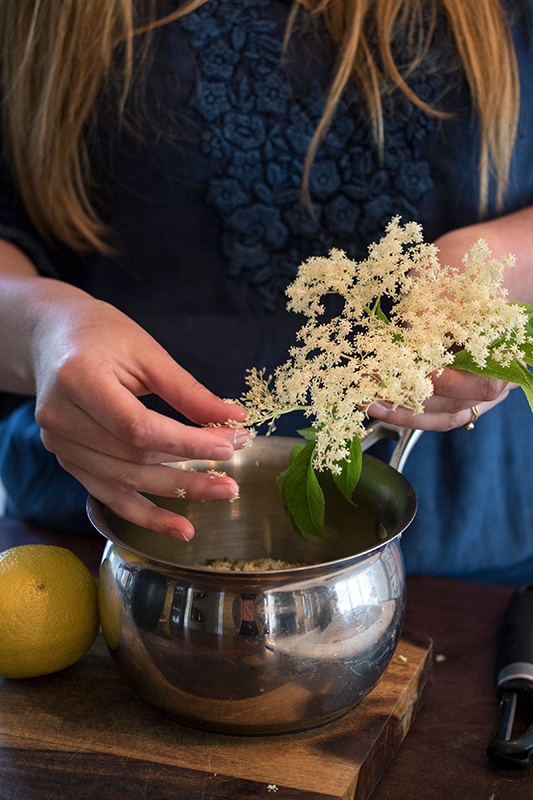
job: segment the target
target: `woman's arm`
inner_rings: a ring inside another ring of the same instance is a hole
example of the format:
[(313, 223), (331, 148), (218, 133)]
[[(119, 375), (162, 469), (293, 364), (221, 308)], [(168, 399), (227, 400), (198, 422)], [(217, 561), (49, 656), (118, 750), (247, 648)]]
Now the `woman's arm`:
[(508, 215), (448, 232), (439, 238), (436, 243), (440, 250), (441, 263), (459, 266), (464, 256), (476, 241), (482, 238), (486, 240), (495, 258), (500, 259), (512, 253), (516, 258), (516, 265), (506, 271), (504, 283), (509, 293), (509, 300), (526, 303), (533, 305), (533, 205)]
[(143, 526), (184, 539), (193, 536), (193, 526), (182, 517), (154, 506), (140, 492), (172, 496), (181, 488), (191, 497), (231, 499), (239, 490), (235, 482), (226, 476), (177, 471), (161, 463), (190, 458), (227, 460), (248, 436), (244, 431), (225, 428), (199, 428), (183, 424), (146, 408), (137, 398), (153, 392), (194, 422), (223, 424), (231, 418), (242, 420), (243, 410), (216, 397), (177, 364), (151, 336), (120, 311), (61, 281), (41, 277), (23, 253), (8, 243), (0, 242), (0, 388), (11, 392), (37, 395), (36, 418), (41, 428), (44, 446), (56, 455), (60, 463), (92, 493), (122, 517)]

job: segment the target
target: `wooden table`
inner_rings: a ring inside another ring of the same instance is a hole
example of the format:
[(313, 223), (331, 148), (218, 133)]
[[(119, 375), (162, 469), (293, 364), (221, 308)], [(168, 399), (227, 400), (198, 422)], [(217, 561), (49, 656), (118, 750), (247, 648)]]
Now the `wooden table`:
[[(494, 666), (499, 626), (511, 591), (507, 588), (428, 577), (411, 577), (408, 581), (408, 606), (405, 630), (433, 638), (435, 659), (432, 684), (404, 742), (373, 793), (372, 800), (530, 800), (533, 796), (533, 768), (523, 771), (494, 769), (486, 759), (486, 746), (495, 723), (497, 707), (494, 685)], [(144, 759), (87, 753), (66, 759), (39, 747), (14, 750), (3, 747), (0, 738), (0, 799), (5, 800), (74, 800), (121, 796), (131, 800), (175, 800), (241, 800), (258, 797), (257, 788), (244, 781), (206, 780), (201, 792), (189, 790), (187, 770), (175, 768), (159, 770), (156, 776)], [(0, 519), (0, 550), (23, 543), (45, 542), (70, 547), (96, 573), (102, 548), (101, 540), (42, 530), (10, 519)], [(297, 795), (269, 792), (268, 797), (289, 798)]]

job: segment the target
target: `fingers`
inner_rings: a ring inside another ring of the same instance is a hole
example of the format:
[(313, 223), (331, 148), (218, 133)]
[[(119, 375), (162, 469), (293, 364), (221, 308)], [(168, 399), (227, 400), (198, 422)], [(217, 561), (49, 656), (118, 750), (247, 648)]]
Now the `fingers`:
[(421, 430), (431, 430), (439, 432), (446, 432), (453, 429), (463, 427), (472, 421), (472, 407), (476, 406), (478, 410), (478, 416), (481, 416), (504, 400), (509, 392), (505, 392), (496, 401), (479, 403), (473, 402), (468, 406), (452, 413), (441, 410), (426, 410), (418, 415), (411, 410), (399, 407), (395, 409), (389, 404), (381, 403), (371, 405), (368, 411), (370, 416), (397, 426)]
[(197, 472), (160, 464), (148, 466), (119, 461), (88, 449), (70, 447), (70, 451), (76, 461), (70, 461), (66, 456), (59, 459), (61, 466), (77, 478), (89, 492), (103, 502), (119, 516), (140, 526), (179, 538), (190, 540), (195, 533), (191, 523), (180, 515), (166, 509), (162, 510), (142, 496), (140, 492), (166, 497), (188, 498), (198, 500), (234, 500), (238, 495), (238, 486), (232, 478), (220, 472)]
[[(175, 373), (169, 382), (169, 373), (158, 373), (151, 382), (152, 390), (161, 397), (174, 408), (178, 410), (190, 420), (201, 425), (212, 423), (221, 424), (231, 421), (243, 422), (246, 416), (245, 411), (239, 404), (228, 402), (215, 395), (189, 373), (171, 360)], [(165, 384), (161, 383), (160, 375), (165, 377)]]
[(472, 421), (472, 407), (476, 405), (479, 417), (503, 401), (515, 386), (499, 380), (491, 379), (452, 369), (444, 369), (440, 375), (434, 377), (435, 393), (425, 402), (423, 413), (417, 414), (406, 408), (400, 407), (394, 408), (391, 403), (381, 402), (372, 404), (368, 410), (370, 416), (401, 427), (444, 432), (467, 425)]
[[(145, 408), (139, 399), (119, 385), (112, 393), (103, 381), (97, 401), (88, 391), (84, 397), (85, 409), (73, 404), (70, 399), (54, 397), (40, 404), (36, 417), (41, 427), (44, 446), (56, 455), (60, 464), (83, 484), (87, 490), (126, 520), (161, 533), (188, 540), (195, 534), (192, 524), (181, 515), (157, 507), (140, 493), (146, 493), (169, 497), (180, 496), (201, 500), (233, 500), (239, 492), (236, 482), (228, 476), (192, 472), (164, 466), (163, 462), (181, 461), (185, 459), (202, 459), (218, 462), (230, 459), (234, 451), (249, 439), (249, 433), (241, 429), (210, 428), (202, 429), (187, 425)], [(105, 405), (114, 398), (113, 412), (109, 412)], [(96, 419), (87, 413), (87, 409), (95, 411)]]
[(220, 471), (207, 473), (193, 471), (162, 464), (139, 464), (107, 456), (95, 450), (65, 442), (61, 449), (60, 462), (70, 467), (75, 466), (106, 481), (129, 491), (142, 492), (170, 497), (175, 496), (186, 496), (192, 499), (233, 499), (238, 492), (238, 486), (234, 480)]
[[(207, 459), (216, 462), (228, 460), (236, 448), (248, 439), (248, 432), (219, 428), (211, 430), (193, 428), (148, 411), (137, 401), (141, 407), (141, 413), (155, 418), (165, 428), (168, 422), (172, 422), (176, 432), (174, 446), (163, 451), (142, 448), (138, 439), (135, 444), (123, 441), (103, 428), (79, 409), (72, 408), (68, 424), (64, 422), (65, 436), (46, 430), (42, 430), (42, 439), (47, 449), (55, 453), (60, 464), (83, 484), (87, 490), (107, 505), (116, 513), (131, 522), (165, 534), (190, 539), (194, 534), (193, 526), (182, 517), (167, 510), (161, 510), (141, 496), (141, 492), (169, 497), (175, 496), (201, 500), (219, 499), (232, 500), (238, 495), (238, 486), (233, 479), (226, 475), (198, 473), (164, 466), (163, 462), (191, 459)], [(155, 432), (154, 440), (166, 441), (165, 435)]]
[(448, 368), (444, 368), (441, 372), (433, 376), (434, 390), (434, 397), (453, 398), (471, 405), (476, 402), (491, 402), (497, 400), (503, 392), (507, 392), (511, 388), (515, 388), (515, 384), (510, 384), (498, 379), (476, 375), (460, 370)]
[(143, 463), (155, 463), (186, 458), (198, 458), (224, 461), (230, 458), (234, 450), (240, 448), (249, 438), (248, 432), (242, 429), (227, 429), (220, 427), (203, 429), (184, 424), (146, 408), (139, 399), (121, 386), (108, 387), (101, 384), (101, 390), (97, 396), (88, 392), (80, 399), (84, 406), (75, 405), (69, 398), (54, 397), (46, 403), (40, 403), (36, 411), (36, 419), (42, 430), (43, 444), (57, 455), (66, 439), (92, 448), (98, 442), (98, 450), (107, 455)]
[[(158, 345), (157, 359), (144, 358), (138, 379), (151, 391), (163, 399), (170, 405), (192, 421), (201, 425), (212, 423), (221, 424), (229, 420), (241, 422), (245, 420), (245, 410), (237, 403), (228, 402), (215, 395), (183, 368), (173, 360), (171, 356)], [(127, 382), (119, 374), (114, 376), (127, 386)]]
[(168, 510), (157, 506), (147, 498), (131, 490), (108, 483), (94, 475), (83, 470), (75, 465), (65, 462), (61, 465), (74, 476), (87, 490), (91, 494), (107, 506), (118, 516), (141, 527), (183, 540), (188, 542), (194, 535), (194, 529), (191, 523), (184, 517)]

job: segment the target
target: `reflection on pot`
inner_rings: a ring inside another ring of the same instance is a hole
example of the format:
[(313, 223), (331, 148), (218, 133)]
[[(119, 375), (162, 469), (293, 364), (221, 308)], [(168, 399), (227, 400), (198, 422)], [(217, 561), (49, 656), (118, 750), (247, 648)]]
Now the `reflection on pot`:
[[(232, 705), (252, 700), (248, 714), (243, 706), (238, 709), (247, 731), (264, 724), (263, 713), (275, 695), (277, 714), (284, 714), (283, 729), (298, 729), (303, 714), (308, 721), (332, 719), (360, 700), (375, 685), (392, 656), (400, 634), (404, 610), (404, 580), (398, 543), (394, 540), (354, 570), (352, 566), (338, 569), (330, 576), (311, 576), (292, 584), (288, 576), (280, 586), (255, 587), (255, 591), (244, 591), (232, 580), (226, 591), (212, 585), (217, 576), (203, 574), (185, 580), (147, 568), (128, 568), (108, 544), (106, 570), (113, 569), (121, 597), (120, 641), (111, 648), (114, 657), (139, 694), (185, 722), (192, 722), (202, 700), (211, 717), (205, 727), (220, 729)], [(103, 609), (103, 631), (115, 628), (117, 607), (116, 602)], [(135, 651), (136, 670), (131, 669), (132, 655)]]

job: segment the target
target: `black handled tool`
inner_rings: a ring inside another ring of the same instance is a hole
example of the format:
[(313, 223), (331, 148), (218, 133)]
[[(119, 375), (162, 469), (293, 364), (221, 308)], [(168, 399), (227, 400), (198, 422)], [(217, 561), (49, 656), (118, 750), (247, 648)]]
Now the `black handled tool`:
[[(500, 700), (498, 725), (487, 751), (491, 761), (498, 767), (522, 768), (528, 766), (533, 759), (533, 584), (520, 588), (514, 592), (505, 613), (502, 627), (498, 657), (498, 671), (497, 684)], [(520, 730), (516, 732), (518, 713), (520, 711)], [(530, 723), (528, 728), (525, 718)]]

